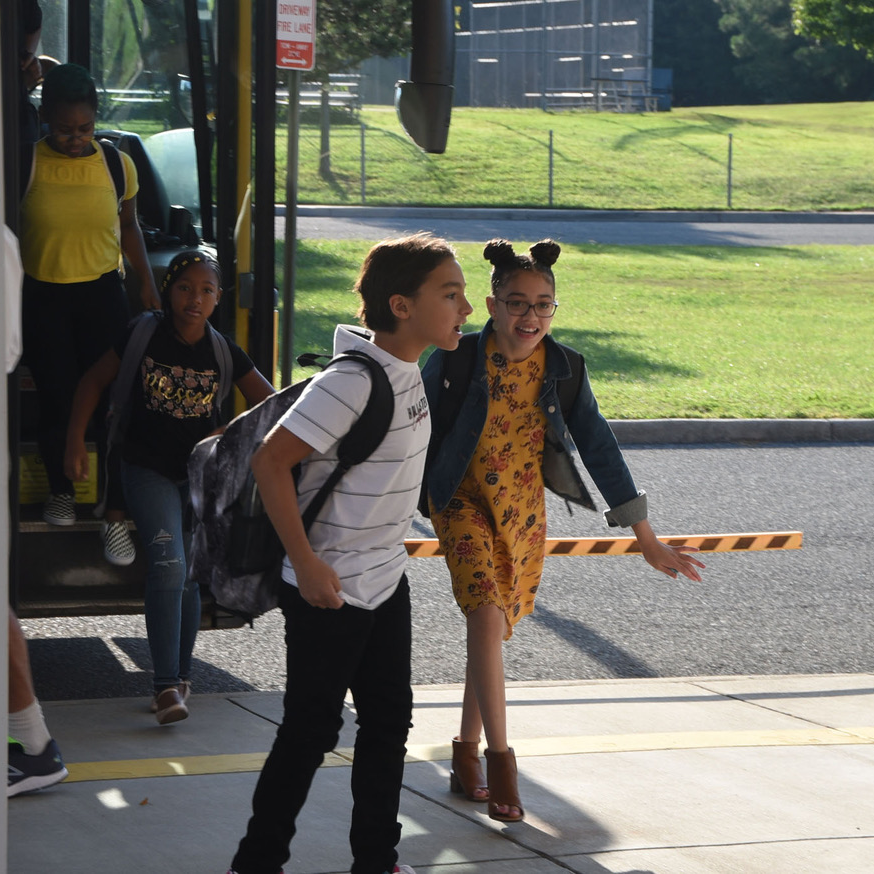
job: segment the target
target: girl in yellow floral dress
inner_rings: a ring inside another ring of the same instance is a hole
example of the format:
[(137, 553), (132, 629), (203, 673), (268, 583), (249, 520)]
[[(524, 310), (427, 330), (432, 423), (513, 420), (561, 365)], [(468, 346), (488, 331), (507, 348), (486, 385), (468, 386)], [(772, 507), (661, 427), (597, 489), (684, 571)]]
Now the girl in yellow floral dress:
[[(636, 488), (607, 421), (600, 415), (580, 354), (554, 341), (548, 332), (557, 306), (553, 268), (561, 248), (550, 239), (534, 244), (527, 255), (517, 255), (508, 241), (495, 239), (485, 246), (484, 257), (492, 263), (491, 294), (486, 298), (490, 319), (480, 334), (464, 337), (468, 351), (434, 352), (422, 373), (435, 422), (426, 480), (431, 518), (451, 574), (454, 596), (467, 621), (467, 666), (460, 735), (453, 740), (451, 788), (474, 801), (488, 801), (490, 818), (513, 823), (525, 816), (517, 788), (515, 756), (508, 743), (502, 648), (519, 619), (532, 612), (543, 569), (546, 529), (544, 470), (550, 469), (549, 487), (589, 507), (594, 506), (569, 458), (575, 449), (610, 507), (605, 515), (609, 525), (631, 526), (647, 562), (674, 579), (680, 573), (698, 582), (703, 564), (687, 554), (695, 549), (669, 547), (658, 540), (647, 521), (646, 494)], [(570, 411), (564, 410), (559, 382), (572, 379), (575, 370), (579, 377)], [(472, 369), (462, 379), (450, 356), (473, 355)], [(481, 730), (486, 736), (487, 780), (480, 765), (478, 747)], [(449, 418), (440, 406), (452, 391), (459, 401)], [(564, 465), (544, 464), (545, 451)]]

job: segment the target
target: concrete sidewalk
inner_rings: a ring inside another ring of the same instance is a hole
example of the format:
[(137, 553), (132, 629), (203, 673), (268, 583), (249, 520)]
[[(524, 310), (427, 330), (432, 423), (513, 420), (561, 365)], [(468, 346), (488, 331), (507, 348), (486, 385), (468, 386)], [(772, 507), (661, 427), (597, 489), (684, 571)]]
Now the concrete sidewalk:
[[(593, 681), (511, 685), (508, 691), (510, 728), (518, 759), (525, 823), (507, 826), (488, 820), (484, 807), (448, 793), (449, 742), (458, 726), (462, 690), (456, 686), (418, 687), (401, 808), (403, 827), (400, 859), (421, 874), (619, 874), (870, 874), (874, 869), (874, 674)], [(9, 800), (9, 871), (21, 874), (61, 871), (65, 874), (224, 874), (247, 819), (251, 794), (282, 709), (279, 692), (193, 696), (188, 721), (160, 728), (148, 712), (148, 698), (45, 703), (46, 714), (70, 770), (69, 780), (46, 791)], [(327, 759), (301, 817), (286, 874), (342, 874), (348, 872), (349, 766), (354, 729), (350, 716), (337, 751)]]

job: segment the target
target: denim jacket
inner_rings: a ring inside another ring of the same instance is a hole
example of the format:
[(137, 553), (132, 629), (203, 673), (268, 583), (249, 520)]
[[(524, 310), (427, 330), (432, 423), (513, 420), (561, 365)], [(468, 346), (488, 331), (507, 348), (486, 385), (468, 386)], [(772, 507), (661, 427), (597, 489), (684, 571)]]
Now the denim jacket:
[[(546, 350), (546, 363), (539, 403), (545, 414), (549, 434), (568, 455), (577, 450), (588, 472), (610, 508), (604, 515), (609, 526), (629, 527), (647, 517), (646, 493), (637, 489), (609, 425), (599, 411), (584, 364), (580, 388), (567, 422), (563, 418), (556, 389), (556, 381), (571, 377), (571, 369), (565, 350), (548, 334), (544, 339)], [(462, 482), (486, 422), (488, 403), (488, 382), (485, 357), (487, 337), (494, 330), (490, 319), (478, 337), (476, 359), (470, 384), (458, 415), (451, 429), (443, 439), (436, 457), (429, 465), (425, 475), (429, 495), (437, 511), (444, 509)], [(436, 407), (442, 386), (445, 357), (453, 353), (437, 349), (430, 357), (422, 371), (428, 403), (433, 411)], [(564, 472), (564, 482), (557, 483), (571, 492), (576, 486), (567, 480), (578, 473)]]

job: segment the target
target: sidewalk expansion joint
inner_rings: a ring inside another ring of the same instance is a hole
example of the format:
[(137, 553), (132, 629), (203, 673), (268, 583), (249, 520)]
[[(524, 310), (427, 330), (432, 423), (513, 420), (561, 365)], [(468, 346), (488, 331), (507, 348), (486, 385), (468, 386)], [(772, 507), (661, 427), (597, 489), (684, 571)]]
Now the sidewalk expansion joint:
[[(841, 733), (857, 740), (847, 740), (847, 743), (874, 743), (871, 727), (844, 727), (828, 725), (779, 707), (767, 705), (758, 700), (756, 695), (749, 695), (745, 696), (727, 693), (701, 684), (694, 684), (706, 692), (718, 695), (722, 698), (753, 706), (766, 712), (788, 717), (815, 727), (815, 731)], [(851, 690), (853, 694), (859, 694), (859, 690)], [(791, 693), (783, 697), (792, 697)]]

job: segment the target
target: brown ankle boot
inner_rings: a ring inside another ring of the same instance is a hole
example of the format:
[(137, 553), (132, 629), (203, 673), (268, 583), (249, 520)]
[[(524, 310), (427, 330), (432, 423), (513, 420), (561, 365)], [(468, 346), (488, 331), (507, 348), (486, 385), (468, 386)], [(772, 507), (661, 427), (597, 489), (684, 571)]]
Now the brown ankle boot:
[[(524, 817), (524, 812), (519, 798), (517, 780), (517, 770), (514, 750), (510, 748), (505, 752), (496, 753), (486, 749), (484, 753), (487, 763), (489, 794), (488, 814), (490, 818), (504, 822), (520, 822)], [(505, 813), (498, 810), (499, 806), (507, 807), (509, 811)], [(514, 812), (511, 808), (516, 808), (519, 812)]]
[[(452, 792), (465, 795), (468, 800), (475, 802), (486, 802), (489, 797), (487, 785), (480, 762), (477, 742), (465, 742), (453, 738), (452, 745), (453, 750), (450, 777), (450, 788)], [(477, 790), (481, 790), (479, 795), (474, 794)]]

